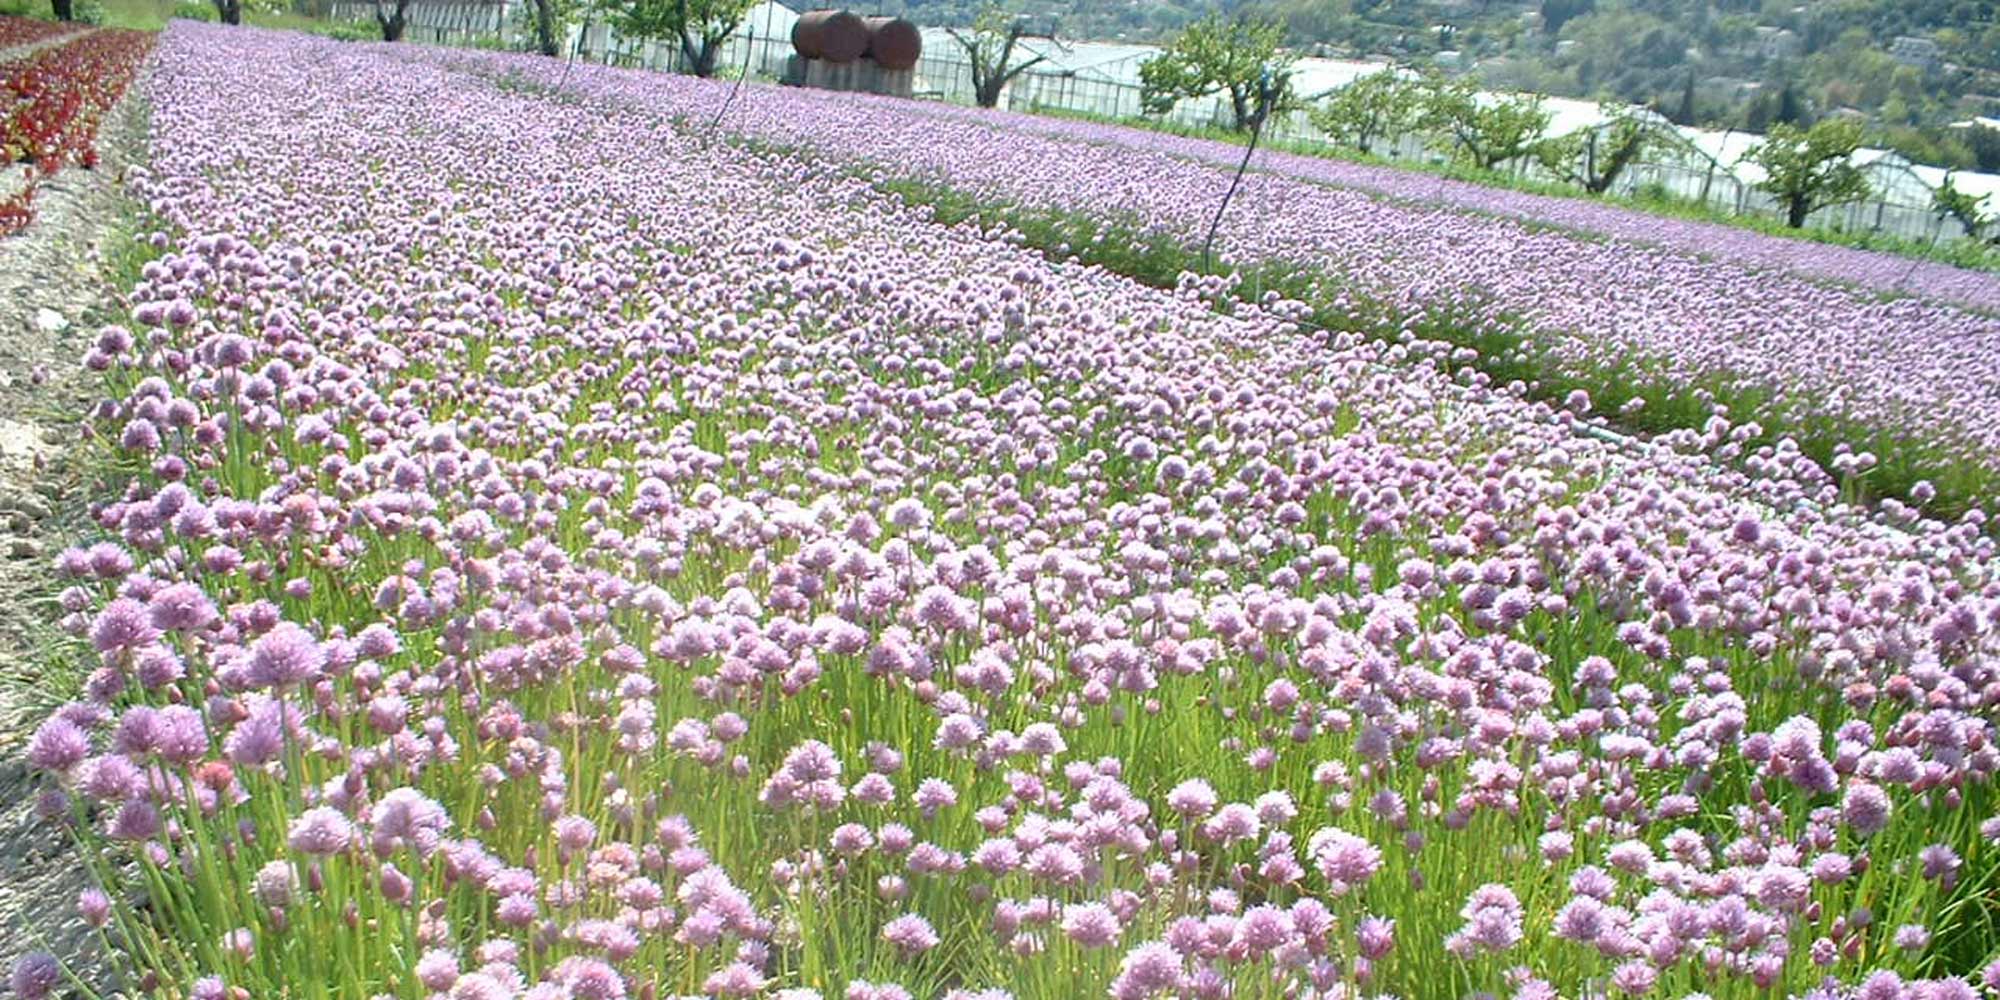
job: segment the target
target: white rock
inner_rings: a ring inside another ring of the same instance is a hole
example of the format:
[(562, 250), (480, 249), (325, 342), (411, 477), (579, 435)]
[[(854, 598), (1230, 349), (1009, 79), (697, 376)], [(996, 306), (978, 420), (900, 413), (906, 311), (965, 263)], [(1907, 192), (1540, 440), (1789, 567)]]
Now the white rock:
[(67, 329), (70, 323), (61, 313), (46, 307), (40, 307), (36, 311), (34, 323), (37, 329), (46, 334), (55, 334)]

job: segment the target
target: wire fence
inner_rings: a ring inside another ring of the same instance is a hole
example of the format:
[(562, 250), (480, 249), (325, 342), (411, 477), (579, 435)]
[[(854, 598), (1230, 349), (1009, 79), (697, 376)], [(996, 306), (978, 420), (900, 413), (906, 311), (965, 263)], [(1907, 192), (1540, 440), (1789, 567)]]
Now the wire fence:
[[(1682, 143), (1663, 143), (1626, 167), (1608, 193), (1621, 196), (1662, 195), (1730, 215), (1784, 218), (1778, 200), (1735, 175), (1728, 165)], [(1871, 191), (1867, 199), (1821, 209), (1808, 218), (1809, 225), (1853, 232), (1875, 232), (1922, 242), (1966, 236), (1963, 225), (1934, 211), (1931, 187), (1897, 159), (1867, 166)], [(1116, 68), (1101, 65), (1085, 70), (1032, 67), (1014, 79), (1004, 91), (999, 106), (1018, 111), (1129, 120), (1143, 114), (1140, 85), (1110, 75)], [(405, 37), (414, 42), (458, 47), (527, 48), (529, 6), (520, 0), (426, 2), (411, 6)], [(622, 37), (611, 25), (599, 21), (572, 28), (564, 47), (580, 60), (667, 72), (687, 72), (691, 65), (676, 43)], [(767, 24), (749, 23), (721, 47), (715, 64), (725, 76), (747, 71), (753, 79), (783, 80), (793, 49), (788, 35)], [(970, 105), (974, 99), (972, 67), (962, 50), (932, 38), (916, 68), (916, 97)], [(1183, 100), (1161, 119), (1189, 129), (1227, 127), (1231, 122), (1226, 98)], [(1267, 138), (1299, 148), (1332, 146), (1303, 111), (1292, 111), (1267, 122)], [(1425, 134), (1405, 134), (1377, 145), (1392, 160), (1436, 164), (1445, 160)], [(1500, 169), (1518, 178), (1555, 184), (1562, 181), (1529, 157), (1504, 163)], [(329, 11), (335, 19), (372, 21), (376, 5), (370, 0), (334, 0)]]

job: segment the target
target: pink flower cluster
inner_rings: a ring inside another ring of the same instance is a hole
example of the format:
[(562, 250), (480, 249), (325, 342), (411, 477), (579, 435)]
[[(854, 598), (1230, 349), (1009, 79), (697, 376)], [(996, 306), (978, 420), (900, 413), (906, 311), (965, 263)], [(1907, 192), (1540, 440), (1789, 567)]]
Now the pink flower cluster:
[[(613, 94), (627, 78), (583, 69), (562, 90), (539, 60), (461, 56), (176, 22), (159, 43), (151, 165), (135, 181), (160, 224), (126, 323), (101, 330), (84, 359), (109, 388), (91, 423), (136, 475), (96, 510), (96, 536), (57, 558), (66, 625), (98, 658), (79, 699), (53, 713), (26, 747), (44, 817), (73, 831), (102, 886), (77, 902), (121, 987), (212, 1000), (275, 996), (323, 982), (341, 995), (612, 1000), (674, 996), (845, 998), (1633, 996), (1930, 1000), (2000, 993), (1991, 926), (1973, 916), (2000, 885), (2000, 558), (1979, 514), (1951, 524), (1842, 506), (1812, 463), (1774, 446), (1753, 476), (1694, 447), (1626, 447), (1513, 390), (1439, 372), (1434, 346), (1307, 334), (1282, 299), (1216, 313), (1200, 280), (1173, 294), (1013, 248), (1005, 235), (939, 226), (838, 169), (712, 135)], [(32, 1000), (60, 987), (62, 965), (38, 954), (15, 964), (14, 990)], [(661, 83), (692, 102), (720, 90)]]

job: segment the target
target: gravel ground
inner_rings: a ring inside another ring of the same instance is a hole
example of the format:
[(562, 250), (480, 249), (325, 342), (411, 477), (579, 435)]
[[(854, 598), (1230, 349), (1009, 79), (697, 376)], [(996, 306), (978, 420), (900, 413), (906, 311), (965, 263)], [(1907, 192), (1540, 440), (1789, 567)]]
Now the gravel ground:
[(67, 169), (44, 182), (35, 200), (36, 219), (24, 232), (0, 239), (0, 975), (25, 951), (45, 948), (63, 957), (87, 981), (102, 982), (102, 972), (84, 952), (84, 931), (72, 904), (85, 879), (63, 832), (33, 817), (33, 784), (20, 761), (22, 746), (42, 717), (81, 682), (77, 645), (58, 630), (51, 556), (87, 531), (86, 502), (108, 488), (88, 478), (90, 449), (81, 446), (80, 419), (97, 397), (97, 382), (79, 363), (96, 328), (114, 318), (118, 295), (109, 282), (105, 256), (129, 211), (122, 180), (128, 168), (144, 159), (143, 81), (135, 81), (126, 98), (106, 119), (97, 141), (102, 161), (96, 170)]

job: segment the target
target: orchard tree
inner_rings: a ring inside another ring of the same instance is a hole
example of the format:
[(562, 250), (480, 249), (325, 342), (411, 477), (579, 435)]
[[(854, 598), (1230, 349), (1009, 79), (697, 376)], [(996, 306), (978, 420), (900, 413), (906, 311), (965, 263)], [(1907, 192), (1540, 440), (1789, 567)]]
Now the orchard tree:
[(1566, 24), (1579, 17), (1594, 13), (1595, 9), (1595, 0), (1543, 0), (1540, 8), (1543, 32), (1552, 36), (1558, 35)]
[(1425, 116), (1426, 129), (1435, 134), (1435, 145), (1483, 170), (1492, 170), (1502, 163), (1530, 153), (1542, 137), (1552, 114), (1543, 109), (1540, 97), (1503, 96), (1483, 104), (1471, 79), (1436, 82), (1431, 89)]
[(566, 0), (531, 0), (524, 10), (528, 19), (536, 51), (545, 56), (553, 57), (560, 54), (562, 42), (573, 13), (573, 3)]
[(276, 13), (283, 9), (283, 0), (212, 0), (221, 23), (232, 25), (240, 25), (246, 12), (265, 14)]
[(1808, 129), (1784, 122), (1773, 125), (1764, 142), (1748, 151), (1741, 159), (1761, 167), (1767, 176), (1755, 187), (1773, 195), (1785, 208), (1787, 225), (1801, 229), (1809, 215), (1822, 208), (1863, 199), (1870, 193), (1867, 181), (1850, 159), (1862, 141), (1862, 125), (1849, 119), (1833, 118), (1820, 121)]
[(1278, 51), (1285, 31), (1281, 22), (1240, 15), (1229, 18), (1212, 15), (1187, 27), (1165, 50), (1141, 64), (1142, 105), (1149, 114), (1166, 114), (1177, 102), (1225, 92), (1229, 97), (1234, 128), (1242, 132), (1260, 125), (1271, 112), (1282, 107), (1290, 94), (1291, 58)]
[(1313, 124), (1336, 142), (1354, 147), (1364, 154), (1373, 153), (1375, 143), (1417, 130), (1422, 120), (1427, 100), (1427, 85), (1421, 79), (1407, 79), (1396, 69), (1392, 67), (1359, 78), (1331, 93), (1309, 111)]
[(755, 0), (622, 0), (614, 9), (612, 21), (619, 33), (630, 37), (671, 40), (677, 43), (684, 62), (696, 76), (706, 78), (714, 76), (721, 48), (753, 6)]
[(385, 42), (401, 41), (407, 26), (407, 14), (413, 0), (375, 0), (373, 12)]
[(1628, 106), (1615, 108), (1607, 106), (1601, 109), (1608, 119), (1604, 123), (1562, 136), (1544, 139), (1534, 145), (1533, 152), (1543, 167), (1558, 177), (1595, 195), (1608, 191), (1628, 166), (1637, 160), (1656, 137), (1653, 125), (1642, 110)]
[(1040, 55), (1017, 63), (1013, 61), (1016, 46), (1026, 30), (1023, 21), (1008, 14), (995, 3), (982, 9), (968, 34), (952, 27), (946, 31), (966, 52), (971, 68), (976, 104), (983, 108), (995, 108), (1003, 91), (1012, 80), (1048, 57)]
[(1979, 240), (1983, 237), (1987, 228), (1993, 221), (1984, 215), (1985, 203), (1990, 199), (1990, 195), (1975, 195), (1957, 189), (1954, 176), (1948, 173), (1939, 187), (1933, 193), (1933, 211), (1941, 221), (1948, 218), (1958, 220), (1970, 239)]

